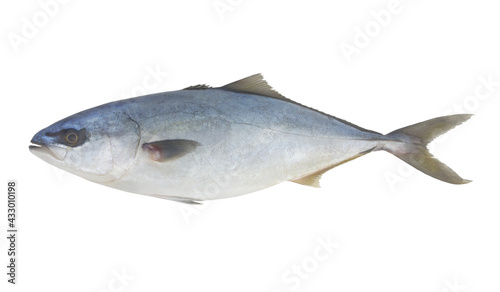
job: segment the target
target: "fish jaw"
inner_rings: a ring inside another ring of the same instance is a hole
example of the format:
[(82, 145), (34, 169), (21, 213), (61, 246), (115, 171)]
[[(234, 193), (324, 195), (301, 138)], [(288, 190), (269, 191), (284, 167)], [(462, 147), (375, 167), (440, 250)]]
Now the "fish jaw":
[(47, 135), (47, 133), (44, 128), (44, 130), (40, 131), (36, 134), (34, 136), (30, 142), (33, 144), (28, 147), (31, 153), (45, 161), (51, 163), (46, 160), (54, 159), (59, 161), (63, 161), (66, 156), (67, 152), (66, 147), (57, 146), (56, 142), (55, 137)]

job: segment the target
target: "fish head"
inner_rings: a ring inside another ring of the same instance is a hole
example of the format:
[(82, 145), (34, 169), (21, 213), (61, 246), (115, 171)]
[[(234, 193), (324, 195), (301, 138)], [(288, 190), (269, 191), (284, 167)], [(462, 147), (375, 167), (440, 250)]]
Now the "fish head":
[(46, 162), (64, 170), (94, 182), (101, 183), (113, 182), (125, 174), (134, 162), (140, 139), (139, 125), (122, 111), (103, 109), (98, 107), (68, 117), (53, 124), (41, 130), (33, 136), (29, 148), (32, 153)]

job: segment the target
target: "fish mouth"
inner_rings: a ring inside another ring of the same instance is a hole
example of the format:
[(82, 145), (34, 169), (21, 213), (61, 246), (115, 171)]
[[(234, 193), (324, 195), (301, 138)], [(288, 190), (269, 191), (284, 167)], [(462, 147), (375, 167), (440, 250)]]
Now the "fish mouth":
[(37, 156), (49, 155), (53, 158), (60, 161), (64, 160), (64, 159), (66, 155), (66, 149), (59, 147), (58, 147), (47, 145), (43, 143), (32, 140), (31, 141), (31, 145), (29, 145), (29, 149), (31, 153), (35, 154)]
[(30, 150), (42, 148), (47, 147), (42, 143), (36, 142), (32, 140), (32, 141), (29, 142), (33, 145), (29, 145), (29, 148)]
[(37, 142), (33, 140), (29, 142), (32, 144), (30, 145), (29, 146), (30, 151), (39, 151), (45, 148), (48, 148), (45, 144)]

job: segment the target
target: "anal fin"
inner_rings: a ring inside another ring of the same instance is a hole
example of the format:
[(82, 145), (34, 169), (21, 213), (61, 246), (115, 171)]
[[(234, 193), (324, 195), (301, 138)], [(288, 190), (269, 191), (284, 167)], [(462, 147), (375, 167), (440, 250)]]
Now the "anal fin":
[(336, 166), (337, 165), (330, 167), (321, 170), (309, 175), (296, 180), (291, 181), (300, 184), (317, 188), (321, 188), (319, 182), (321, 178), (322, 175), (328, 171)]
[(335, 167), (355, 159), (364, 155), (374, 150), (377, 147), (374, 147), (367, 150), (361, 152), (354, 156), (350, 158), (333, 165), (326, 168), (313, 173), (301, 178), (291, 181), (300, 184), (317, 188), (321, 188), (319, 182), (323, 174)]

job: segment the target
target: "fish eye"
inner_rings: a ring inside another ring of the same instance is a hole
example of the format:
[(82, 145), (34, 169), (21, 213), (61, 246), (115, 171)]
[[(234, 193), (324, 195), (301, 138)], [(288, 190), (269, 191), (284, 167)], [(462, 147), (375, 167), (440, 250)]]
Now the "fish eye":
[(65, 135), (65, 142), (70, 145), (74, 145), (78, 143), (78, 137), (77, 133), (73, 132), (70, 132)]
[(87, 137), (87, 133), (86, 129), (76, 130), (77, 129), (73, 129), (69, 128), (71, 129), (65, 129), (60, 131), (56, 133), (46, 133), (46, 135), (54, 137), (57, 137), (58, 142), (62, 144), (64, 144), (71, 147), (76, 147), (82, 145), (85, 141)]

